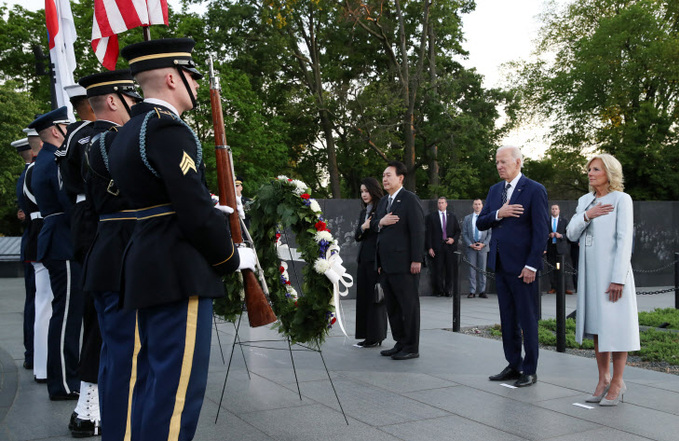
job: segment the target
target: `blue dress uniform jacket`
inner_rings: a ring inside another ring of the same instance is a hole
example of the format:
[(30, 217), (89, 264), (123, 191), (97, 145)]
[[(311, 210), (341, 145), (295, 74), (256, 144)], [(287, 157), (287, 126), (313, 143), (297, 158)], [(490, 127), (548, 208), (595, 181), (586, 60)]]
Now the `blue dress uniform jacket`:
[(37, 260), (41, 261), (45, 259), (68, 260), (73, 258), (73, 249), (70, 231), (70, 214), (71, 204), (60, 180), (57, 165), (54, 154), (58, 148), (50, 143), (45, 142), (42, 149), (36, 158), (33, 174), (32, 189), (43, 219), (43, 225), (38, 240)]
[(232, 241), (225, 217), (215, 208), (205, 183), (202, 150), (195, 134), (179, 117), (166, 108), (141, 102), (132, 108), (132, 118), (120, 129), (111, 146), (109, 158), (110, 171), (118, 188), (130, 201), (132, 208), (139, 210), (150, 208), (150, 214), (139, 213), (136, 227), (126, 251), (123, 266), (123, 307), (135, 309), (165, 304), (195, 296), (215, 298), (225, 295), (220, 275), (235, 271), (239, 264), (239, 258)]
[(39, 209), (32, 191), (32, 186), (33, 174), (35, 166), (35, 161), (26, 168), (24, 177), (23, 194), (24, 192), (23, 205), (24, 203), (26, 217), (31, 219), (27, 227), (28, 231), (26, 238), (26, 242), (23, 248), (23, 257), (26, 262), (37, 262), (37, 251), (38, 237), (43, 224)]

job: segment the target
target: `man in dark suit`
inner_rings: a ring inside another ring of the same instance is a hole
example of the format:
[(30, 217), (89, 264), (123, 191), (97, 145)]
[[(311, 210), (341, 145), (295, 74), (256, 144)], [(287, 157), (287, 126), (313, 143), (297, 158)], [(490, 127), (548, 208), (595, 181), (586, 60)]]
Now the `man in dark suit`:
[[(549, 221), (549, 237), (546, 246), (546, 251), (547, 260), (551, 265), (555, 266), (557, 261), (558, 256), (567, 254), (568, 243), (566, 237), (566, 228), (568, 220), (560, 216), (560, 206), (554, 203), (550, 208), (551, 214)], [(554, 269), (549, 272), (550, 280), (550, 288), (549, 293), (555, 293), (557, 285), (557, 273)], [(573, 291), (567, 290), (568, 295)]]
[[(487, 266), (490, 270), (495, 271), (501, 322), (504, 353), (509, 365), (499, 374), (489, 377), (493, 381), (504, 381), (516, 378), (515, 387), (530, 386), (537, 381), (538, 340), (537, 295), (536, 273), (542, 266), (542, 256), (548, 235), (547, 193), (544, 186), (523, 176), (521, 170), (523, 159), (520, 150), (515, 147), (501, 147), (496, 154), (496, 165), (501, 181), (490, 188), (484, 207), (477, 221), (478, 230), (493, 229)], [(522, 334), (525, 358), (522, 358)]]
[(388, 316), (393, 337), (396, 342), (395, 346), (391, 349), (381, 351), (381, 355), (388, 356), (395, 360), (405, 360), (419, 357), (420, 308), (418, 287), (424, 248), (424, 215), (418, 196), (402, 187), (406, 172), (405, 166), (397, 161), (390, 161), (383, 174), (383, 186), (388, 196), (381, 199), (371, 224), (371, 230), (378, 232), (377, 242), (376, 265), (380, 274), (380, 281), (384, 290)]
[(448, 208), (446, 197), (439, 197), (437, 203), (439, 209), (426, 216), (426, 226), (425, 245), (433, 262), (432, 275), (435, 296), (448, 296), (452, 295), (453, 284), (457, 279), (457, 266), (454, 260), (454, 253), (457, 249), (457, 244), (460, 234), (460, 228), (455, 215)]

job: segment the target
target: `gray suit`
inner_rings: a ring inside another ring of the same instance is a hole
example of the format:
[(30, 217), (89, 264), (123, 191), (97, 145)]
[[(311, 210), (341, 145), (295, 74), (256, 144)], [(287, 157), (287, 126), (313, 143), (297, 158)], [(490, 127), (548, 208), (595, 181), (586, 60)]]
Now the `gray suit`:
[[(474, 226), (472, 222), (474, 215), (473, 213), (466, 216), (463, 221), (461, 238), (466, 259), (472, 264), (469, 267), (469, 275), (470, 293), (484, 293), (486, 288), (486, 278), (485, 273), (476, 271), (475, 267), (485, 270), (487, 258), (489, 250), (489, 245), (493, 231), (490, 229), (483, 231), (477, 230), (478, 240), (474, 240)], [(485, 245), (479, 252), (469, 246), (478, 242), (482, 243)], [(477, 273), (479, 285), (477, 290)]]

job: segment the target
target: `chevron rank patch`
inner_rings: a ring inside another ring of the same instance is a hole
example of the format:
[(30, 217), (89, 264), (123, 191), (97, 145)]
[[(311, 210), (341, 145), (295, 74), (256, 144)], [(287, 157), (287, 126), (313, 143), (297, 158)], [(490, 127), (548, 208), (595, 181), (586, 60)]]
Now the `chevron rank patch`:
[(187, 174), (189, 170), (192, 170), (197, 173), (197, 171), (194, 160), (184, 151), (184, 153), (182, 157), (182, 159), (179, 165), (181, 170), (182, 170), (183, 176)]

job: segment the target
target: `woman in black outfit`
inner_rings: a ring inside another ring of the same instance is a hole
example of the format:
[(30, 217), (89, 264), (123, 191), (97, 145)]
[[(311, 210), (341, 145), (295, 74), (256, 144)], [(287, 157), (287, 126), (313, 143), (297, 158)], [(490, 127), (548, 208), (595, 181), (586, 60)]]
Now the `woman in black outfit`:
[(375, 212), (379, 201), (384, 194), (379, 183), (375, 178), (369, 177), (361, 180), (361, 196), (363, 208), (359, 217), (358, 227), (355, 232), (355, 240), (361, 243), (358, 258), (356, 316), (356, 339), (365, 339), (357, 344), (366, 348), (378, 346), (386, 338), (387, 320), (385, 302), (375, 303), (374, 287), (378, 279), (378, 275), (375, 264), (377, 233), (370, 230), (370, 221)]

